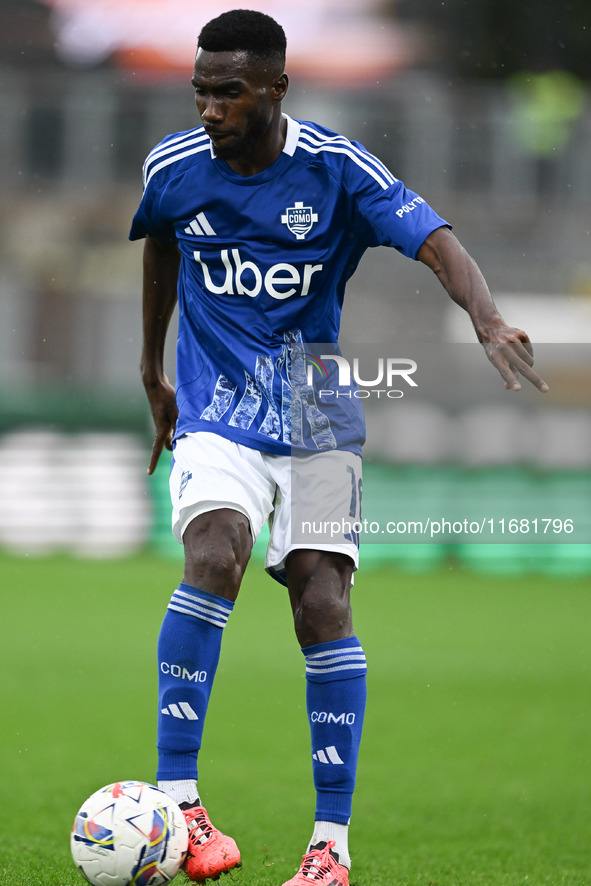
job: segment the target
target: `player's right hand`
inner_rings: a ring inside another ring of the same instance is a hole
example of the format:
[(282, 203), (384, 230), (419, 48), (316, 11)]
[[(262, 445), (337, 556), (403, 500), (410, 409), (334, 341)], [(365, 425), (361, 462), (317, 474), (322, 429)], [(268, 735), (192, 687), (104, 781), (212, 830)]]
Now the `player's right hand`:
[(165, 376), (157, 385), (146, 390), (156, 428), (156, 432), (147, 473), (149, 475), (153, 474), (163, 449), (172, 450), (172, 444), (178, 413), (174, 388)]
[(506, 390), (520, 391), (521, 387), (519, 379), (520, 374), (543, 393), (549, 391), (549, 386), (533, 369), (534, 358), (533, 353), (533, 347), (527, 334), (522, 330), (503, 324), (502, 332), (496, 331), (496, 341), (493, 337), (483, 342), (484, 349), (489, 360), (497, 369), (504, 381)]

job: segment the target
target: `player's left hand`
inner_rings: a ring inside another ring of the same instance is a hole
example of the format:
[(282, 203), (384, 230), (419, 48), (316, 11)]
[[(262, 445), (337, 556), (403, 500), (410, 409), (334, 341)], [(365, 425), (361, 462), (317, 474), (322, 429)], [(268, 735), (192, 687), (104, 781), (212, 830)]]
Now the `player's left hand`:
[(483, 341), (482, 343), (489, 360), (497, 369), (504, 381), (506, 390), (521, 391), (520, 375), (524, 377), (543, 393), (549, 391), (549, 386), (533, 369), (534, 358), (533, 353), (533, 347), (529, 338), (524, 331), (514, 327), (505, 326), (495, 331), (494, 341)]

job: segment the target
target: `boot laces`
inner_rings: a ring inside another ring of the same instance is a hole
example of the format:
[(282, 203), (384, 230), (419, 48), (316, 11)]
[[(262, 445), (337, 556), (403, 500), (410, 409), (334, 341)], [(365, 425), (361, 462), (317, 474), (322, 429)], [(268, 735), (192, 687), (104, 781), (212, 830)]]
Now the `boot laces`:
[(313, 849), (303, 857), (301, 868), (300, 870), (301, 876), (311, 880), (316, 879), (320, 879), (331, 870), (331, 866), (335, 863), (333, 857), (329, 851), (336, 845), (334, 841), (328, 841), (327, 845), (321, 850)]
[(186, 817), (190, 835), (190, 842), (201, 845), (207, 841), (215, 830), (208, 817), (203, 807), (195, 807), (188, 811), (191, 815)]

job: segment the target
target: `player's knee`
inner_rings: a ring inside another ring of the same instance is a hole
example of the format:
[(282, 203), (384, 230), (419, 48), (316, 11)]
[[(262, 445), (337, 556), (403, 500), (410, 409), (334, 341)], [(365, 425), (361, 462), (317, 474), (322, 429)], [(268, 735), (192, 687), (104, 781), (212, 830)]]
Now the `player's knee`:
[(241, 514), (214, 512), (213, 515), (202, 515), (192, 522), (184, 533), (183, 539), (185, 555), (185, 567), (183, 580), (196, 587), (232, 600), (236, 598), (244, 572), (249, 559), (252, 546), (248, 521)]
[(345, 557), (330, 560), (325, 557), (316, 558), (312, 556), (307, 558), (299, 557), (297, 563), (292, 561), (291, 568), (288, 572), (290, 579), (290, 596), (293, 610), (295, 631), (301, 646), (304, 647), (347, 637), (353, 635), (351, 607), (350, 603), (351, 565)]
[(218, 547), (210, 548), (204, 548), (198, 546), (189, 549), (185, 548), (185, 567), (183, 580), (189, 584), (228, 599), (235, 599), (239, 589), (242, 576), (242, 571), (238, 562), (232, 551), (222, 549)]
[(313, 590), (303, 594), (294, 614), (294, 624), (297, 637), (302, 647), (310, 646), (343, 638), (352, 635), (352, 618), (350, 605), (348, 600), (337, 594), (325, 592), (319, 593)]

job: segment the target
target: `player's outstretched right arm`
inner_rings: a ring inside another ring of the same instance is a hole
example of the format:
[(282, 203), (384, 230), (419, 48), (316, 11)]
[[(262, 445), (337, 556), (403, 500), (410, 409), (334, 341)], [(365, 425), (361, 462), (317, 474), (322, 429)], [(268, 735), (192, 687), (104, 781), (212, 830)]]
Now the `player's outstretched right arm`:
[(521, 389), (520, 374), (542, 392), (548, 391), (548, 385), (533, 369), (533, 348), (527, 335), (523, 330), (507, 325), (496, 308), (487, 285), (478, 266), (447, 227), (439, 227), (428, 236), (418, 251), (417, 258), (429, 267), (436, 275), (452, 299), (469, 313), (479, 341), (483, 344), (487, 357), (496, 368), (503, 379), (508, 390), (517, 391)]
[(168, 244), (148, 236), (145, 241), (143, 257), (143, 347), (140, 367), (142, 379), (156, 427), (156, 433), (147, 474), (153, 474), (163, 448), (172, 449), (172, 440), (178, 414), (175, 397), (175, 392), (164, 371), (164, 349), (167, 332), (177, 299), (177, 285), (180, 257), (176, 244)]

